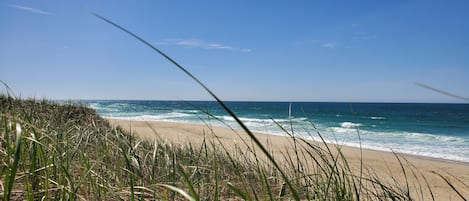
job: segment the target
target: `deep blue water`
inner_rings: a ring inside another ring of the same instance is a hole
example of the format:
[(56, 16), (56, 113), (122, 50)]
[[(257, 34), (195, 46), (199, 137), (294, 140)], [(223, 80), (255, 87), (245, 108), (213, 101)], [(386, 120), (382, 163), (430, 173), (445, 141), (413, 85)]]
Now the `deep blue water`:
[[(227, 102), (228, 106), (236, 113), (251, 130), (277, 135), (286, 135), (274, 121), (291, 130), (290, 122), (295, 134), (310, 139), (318, 140), (317, 130), (329, 142), (358, 147), (361, 143), (363, 147), (378, 150), (388, 151), (392, 150), (403, 153), (460, 161), (469, 162), (469, 104), (432, 104), (410, 103), (336, 103), (314, 102), (292, 102), (290, 107), (290, 102)], [(202, 120), (214, 126), (229, 126), (239, 128), (236, 124), (216, 102), (206, 101), (119, 101), (84, 101), (86, 105), (96, 109), (98, 113), (104, 117), (111, 118), (153, 121), (162, 121), (202, 123)]]

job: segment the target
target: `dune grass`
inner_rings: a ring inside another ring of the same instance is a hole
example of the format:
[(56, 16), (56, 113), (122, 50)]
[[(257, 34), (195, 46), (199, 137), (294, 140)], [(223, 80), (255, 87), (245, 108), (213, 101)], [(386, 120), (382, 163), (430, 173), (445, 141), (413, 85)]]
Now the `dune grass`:
[[(190, 187), (190, 196), (196, 198), (199, 194), (206, 200), (221, 196), (230, 197), (231, 192), (226, 190), (226, 179), (230, 180), (232, 190), (248, 184), (257, 189), (255, 170), (259, 169), (252, 163), (234, 159), (241, 156), (234, 154), (228, 156), (227, 152), (215, 151), (221, 149), (211, 142), (196, 147), (190, 144), (182, 146), (173, 145), (161, 140), (153, 142), (142, 142), (119, 128), (113, 128), (92, 110), (83, 106), (61, 105), (40, 101), (29, 100), (25, 101), (3, 96), (0, 99), (1, 107), (1, 130), (2, 137), (0, 153), (2, 160), (0, 175), (3, 192), (0, 196), (6, 200), (18, 198), (32, 200), (40, 198), (66, 200), (70, 199), (95, 200), (121, 200), (147, 198), (174, 200), (176, 187)], [(231, 180), (236, 176), (242, 176), (242, 180)], [(273, 174), (264, 170), (269, 176)]]

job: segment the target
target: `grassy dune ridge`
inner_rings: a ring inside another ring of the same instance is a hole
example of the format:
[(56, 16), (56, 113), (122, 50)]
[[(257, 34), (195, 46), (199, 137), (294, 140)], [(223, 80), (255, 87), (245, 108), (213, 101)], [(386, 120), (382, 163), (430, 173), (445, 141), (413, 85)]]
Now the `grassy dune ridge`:
[[(174, 144), (162, 138), (156, 138), (152, 141), (142, 140), (118, 127), (113, 127), (93, 110), (82, 105), (60, 104), (47, 101), (21, 100), (1, 95), (0, 100), (0, 163), (0, 198), (7, 200), (183, 200), (292, 200), (292, 190), (287, 188), (285, 179), (279, 174), (279, 170), (270, 163), (249, 138), (244, 138), (242, 145), (227, 145), (218, 140), (208, 139), (199, 144), (190, 142)], [(338, 151), (333, 151), (327, 146), (321, 146), (292, 136), (289, 141), (296, 148), (276, 159), (301, 200), (415, 200), (433, 198), (432, 192), (424, 182), (418, 188), (421, 193), (411, 194), (406, 180), (389, 182), (368, 171), (357, 174), (351, 170), (345, 157)], [(217, 135), (208, 126), (206, 135)], [(417, 174), (415, 170), (407, 170), (407, 174)]]
[[(93, 200), (122, 200), (141, 198), (165, 199), (172, 200), (176, 196), (174, 192), (168, 190), (167, 185), (186, 187), (185, 182), (181, 177), (186, 174), (197, 194), (209, 199), (216, 194), (211, 195), (214, 189), (225, 196), (231, 195), (224, 187), (217, 190), (216, 181), (223, 179), (231, 179), (234, 169), (245, 176), (242, 180), (233, 180), (233, 184), (240, 182), (248, 182), (255, 185), (251, 169), (258, 168), (249, 163), (241, 163), (236, 160), (232, 160), (220, 151), (211, 151), (214, 145), (206, 144), (202, 147), (184, 146), (174, 146), (164, 141), (151, 142), (143, 141), (138, 141), (135, 137), (119, 128), (112, 128), (107, 121), (98, 116), (94, 110), (82, 106), (70, 105), (60, 105), (44, 101), (39, 102), (32, 100), (23, 101), (3, 96), (0, 99), (1, 107), (1, 151), (2, 165), (0, 175), (3, 192), (0, 196), (5, 198), (35, 200), (41, 198), (66, 200), (70, 199)], [(21, 134), (20, 141), (14, 142), (17, 134)], [(16, 163), (17, 171), (13, 171)]]

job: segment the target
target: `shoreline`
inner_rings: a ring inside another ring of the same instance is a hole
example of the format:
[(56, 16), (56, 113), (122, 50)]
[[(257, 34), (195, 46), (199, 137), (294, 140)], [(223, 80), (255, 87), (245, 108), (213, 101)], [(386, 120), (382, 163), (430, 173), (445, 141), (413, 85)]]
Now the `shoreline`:
[[(384, 181), (392, 182), (397, 179), (399, 184), (411, 183), (411, 193), (415, 196), (420, 196), (420, 188), (426, 188), (426, 182), (430, 186), (436, 200), (459, 200), (460, 198), (442, 178), (437, 174), (439, 174), (449, 179), (458, 191), (467, 197), (469, 196), (469, 189), (465, 189), (465, 186), (469, 185), (469, 163), (422, 156), (396, 153), (401, 161), (397, 160), (396, 155), (391, 152), (381, 151), (363, 148), (362, 149), (344, 145), (326, 144), (331, 148), (333, 153), (336, 154), (338, 150), (343, 154), (355, 175), (372, 176), (382, 177)], [(162, 139), (173, 144), (185, 145), (189, 143), (194, 144), (200, 143), (206, 140), (219, 140), (227, 149), (243, 147), (239, 138), (249, 139), (250, 138), (239, 130), (213, 126), (209, 128), (204, 125), (192, 123), (184, 123), (160, 121), (142, 121), (115, 119), (105, 118), (114, 126), (119, 126), (128, 131), (132, 131), (138, 137), (143, 140), (150, 140)], [(291, 141), (291, 137), (258, 133), (254, 133), (256, 136), (276, 159), (285, 160), (285, 155), (291, 155), (292, 146)], [(311, 141), (314, 144), (320, 147), (325, 147), (323, 143)], [(307, 157), (301, 159), (302, 161), (311, 162)], [(408, 175), (404, 172), (402, 168), (405, 168)], [(214, 136), (207, 131), (213, 131)], [(240, 135), (233, 135), (235, 131)], [(429, 193), (423, 196), (427, 196), (431, 193)]]
[[(346, 147), (354, 149), (360, 149), (387, 153), (392, 154), (394, 153), (405, 156), (425, 159), (444, 162), (447, 163), (452, 163), (465, 165), (469, 165), (469, 161), (465, 161), (442, 158), (430, 156), (421, 155), (409, 153), (405, 153), (397, 151), (393, 152), (392, 149), (387, 150), (381, 149), (376, 149), (364, 146), (360, 147), (358, 146), (354, 146), (347, 144), (339, 143), (335, 143), (331, 141), (326, 140), (326, 144), (333, 145), (342, 147)], [(201, 126), (207, 126), (202, 123), (190, 122), (167, 121), (161, 120), (145, 120), (129, 119), (119, 118), (107, 117), (103, 117), (104, 119), (112, 121), (121, 121), (144, 122), (149, 122), (166, 123), (187, 124)], [(273, 136), (285, 137), (289, 137), (288, 135), (284, 135), (280, 134), (264, 132), (260, 131), (254, 131), (253, 129), (253, 133), (264, 135)], [(211, 127), (216, 127), (228, 129), (232, 129), (227, 127), (215, 125), (211, 125)], [(324, 143), (313, 139), (304, 139), (309, 141), (313, 141), (317, 143)], [(235, 130), (241, 130), (238, 128), (232, 128)]]

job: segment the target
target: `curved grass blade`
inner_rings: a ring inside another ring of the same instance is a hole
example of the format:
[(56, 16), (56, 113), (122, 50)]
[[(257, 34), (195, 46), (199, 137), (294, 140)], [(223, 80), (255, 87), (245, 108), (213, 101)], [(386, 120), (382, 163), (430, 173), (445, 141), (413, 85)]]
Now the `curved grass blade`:
[(121, 30), (127, 33), (138, 40), (146, 45), (158, 53), (172, 63), (182, 71), (188, 76), (196, 82), (217, 101), (228, 114), (235, 119), (235, 120), (254, 142), (261, 150), (276, 168), (280, 173), (285, 181), (290, 190), (294, 200), (300, 200), (299, 196), (297, 192), (289, 180), (286, 174), (282, 171), (280, 167), (273, 157), (257, 138), (247, 127), (225, 103), (220, 99), (207, 87), (197, 78), (174, 60), (145, 40), (133, 33), (113, 22), (95, 13), (90, 13), (93, 15)]
[(8, 97), (10, 97), (10, 92), (11, 94), (11, 96), (16, 99), (16, 96), (14, 92), (9, 86), (7, 83), (2, 80), (0, 80), (0, 84), (1, 83), (5, 86)]
[(163, 184), (157, 184), (155, 185), (163, 187), (180, 194), (181, 195), (185, 198), (190, 201), (197, 201), (192, 197), (188, 194), (188, 193), (181, 189), (171, 185)]
[(434, 172), (433, 173), (437, 175), (441, 178), (450, 186), (453, 191), (457, 193), (460, 198), (465, 201), (467, 201), (467, 199), (462, 195), (460, 191), (456, 189), (456, 187), (446, 178), (442, 175), (438, 173)]
[(180, 171), (184, 180), (187, 184), (189, 188), (190, 192), (190, 193), (192, 196), (192, 197), (195, 201), (199, 201), (200, 199), (198, 195), (190, 181), (189, 178), (185, 172), (184, 173), (184, 169), (179, 163), (178, 165), (179, 171)]
[(250, 201), (251, 199), (248, 194), (235, 187), (232, 183), (228, 182), (227, 185), (228, 188), (230, 189), (243, 199), (246, 200)]

